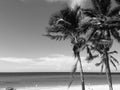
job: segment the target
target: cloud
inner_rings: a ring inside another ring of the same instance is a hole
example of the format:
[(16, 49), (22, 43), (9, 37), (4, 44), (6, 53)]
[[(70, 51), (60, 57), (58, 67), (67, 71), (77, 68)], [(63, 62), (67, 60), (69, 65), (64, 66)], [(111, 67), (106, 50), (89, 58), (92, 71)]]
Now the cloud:
[(11, 57), (0, 57), (0, 61), (4, 62), (13, 63), (23, 64), (24, 63), (31, 64), (35, 64), (39, 62), (41, 62), (43, 61), (38, 59), (40, 58), (25, 58)]
[(84, 6), (86, 2), (86, 0), (70, 0), (70, 6), (73, 8), (78, 5), (78, 6), (81, 5), (79, 6)]
[[(28, 69), (32, 70), (33, 71), (43, 71), (48, 72), (50, 71), (55, 72), (59, 71), (57, 72), (61, 72), (64, 71), (62, 72), (68, 71), (66, 72), (71, 72), (74, 65), (76, 61), (76, 60), (73, 56), (69, 56), (61, 54), (53, 54), (48, 56), (37, 58), (25, 58), (9, 57), (1, 57), (0, 60), (0, 64), (2, 64), (2, 61), (4, 65), (2, 66), (6, 65), (10, 66), (12, 71), (14, 71), (16, 67), (16, 71), (18, 67), (19, 70), (17, 71), (21, 70), (28, 71)], [(86, 60), (85, 62), (85, 57), (81, 57), (82, 63), (82, 65), (84, 69), (84, 71), (88, 71), (92, 70), (94, 65), (92, 64), (88, 64)], [(79, 68), (80, 68), (78, 63), (78, 70), (79, 72)]]
[(65, 62), (69, 63), (73, 63), (75, 61), (74, 57), (60, 54), (53, 54), (51, 55), (46, 57), (42, 57), (38, 59), (41, 61), (42, 60), (46, 62), (53, 63), (57, 63), (55, 64), (59, 63), (57, 64), (63, 63), (67, 63)]
[(73, 8), (77, 5), (79, 5), (84, 6), (87, 0), (47, 0), (45, 1), (52, 2), (61, 2), (66, 3), (72, 8)]
[(20, 63), (33, 62), (33, 60), (29, 58), (22, 58), (10, 57), (2, 57), (1, 56), (0, 61), (10, 62), (15, 63)]
[[(50, 68), (54, 67), (53, 68), (54, 70), (57, 69), (55, 70), (62, 71), (60, 70), (65, 71), (71, 71), (76, 61), (76, 60), (73, 56), (69, 56), (60, 54), (55, 54), (51, 55), (47, 57), (42, 57), (38, 60), (42, 60), (45, 62), (41, 62), (44, 64), (46, 64), (46, 66), (53, 66), (51, 67)], [(82, 61), (83, 68), (84, 67), (85, 67), (89, 64), (85, 61), (85, 57), (81, 57)], [(38, 63), (38, 64), (42, 64), (40, 63)], [(79, 63), (78, 66), (79, 68)]]

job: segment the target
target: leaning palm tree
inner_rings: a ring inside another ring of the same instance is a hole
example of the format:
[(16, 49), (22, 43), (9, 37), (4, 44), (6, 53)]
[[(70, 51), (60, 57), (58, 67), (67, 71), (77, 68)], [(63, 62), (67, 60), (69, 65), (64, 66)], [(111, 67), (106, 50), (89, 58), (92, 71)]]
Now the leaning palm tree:
[(76, 70), (78, 62), (79, 62), (80, 66), (80, 71), (81, 69), (80, 73), (81, 77), (82, 90), (85, 90), (84, 78), (82, 64), (80, 56), (80, 50), (85, 43), (85, 39), (81, 37), (80, 36), (80, 29), (79, 27), (80, 21), (82, 18), (80, 11), (81, 10), (80, 7), (77, 7), (73, 10), (67, 7), (67, 8), (64, 9), (58, 12), (51, 17), (49, 23), (49, 27), (47, 29), (47, 33), (48, 34), (44, 35), (52, 39), (57, 40), (63, 40), (70, 39), (73, 46), (73, 48), (74, 56), (78, 59), (73, 70), (73, 75), (76, 71)]
[(109, 62), (109, 57), (108, 53), (110, 49), (113, 44), (113, 40), (116, 39), (119, 43), (120, 41), (120, 32), (119, 34), (120, 26), (120, 18), (119, 16), (120, 6), (112, 8), (111, 7), (111, 0), (91, 0), (92, 4), (93, 4), (93, 8), (89, 9), (83, 9), (83, 13), (88, 17), (89, 17), (89, 19), (87, 23), (85, 24), (87, 25), (82, 25), (85, 27), (86, 26), (87, 29), (83, 30), (85, 33), (90, 32), (89, 34), (88, 41), (92, 42), (92, 44), (94, 47), (98, 47), (98, 51), (99, 49), (102, 55), (103, 53), (104, 59), (105, 57), (104, 61), (105, 61), (104, 63), (106, 67), (106, 74), (108, 79), (109, 89), (109, 90), (113, 90), (112, 84), (112, 80), (110, 66), (109, 64), (110, 60)]

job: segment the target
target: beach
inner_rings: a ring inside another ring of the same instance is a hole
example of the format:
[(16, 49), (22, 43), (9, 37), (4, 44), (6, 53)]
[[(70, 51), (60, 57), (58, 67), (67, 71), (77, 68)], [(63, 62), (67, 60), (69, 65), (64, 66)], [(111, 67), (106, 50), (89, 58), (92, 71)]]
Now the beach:
[[(74, 81), (73, 82), (70, 88), (68, 88), (69, 83), (71, 80), (72, 79), (70, 74), (65, 74), (67, 75), (62, 74), (58, 75), (60, 74), (54, 75), (55, 74), (49, 75), (43, 75), (39, 74), (31, 75), (27, 74), (29, 75), (23, 75), (25, 74), (21, 75), (16, 75), (12, 74), (14, 75), (0, 75), (0, 90), (6, 90), (7, 87), (13, 87), (17, 90), (81, 90), (80, 78), (79, 75), (75, 75)], [(107, 84), (106, 76), (104, 75), (97, 75), (93, 74), (95, 75), (85, 75), (85, 78), (86, 90), (109, 90), (109, 88)], [(120, 88), (120, 75), (118, 74), (116, 75), (112, 75), (113, 83), (113, 89), (115, 90), (119, 90)]]

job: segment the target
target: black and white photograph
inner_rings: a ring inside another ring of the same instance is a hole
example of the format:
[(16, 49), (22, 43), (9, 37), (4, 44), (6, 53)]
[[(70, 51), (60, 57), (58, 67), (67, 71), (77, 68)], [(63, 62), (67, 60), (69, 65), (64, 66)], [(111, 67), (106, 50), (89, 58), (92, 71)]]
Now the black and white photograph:
[(0, 90), (120, 90), (120, 0), (0, 0)]

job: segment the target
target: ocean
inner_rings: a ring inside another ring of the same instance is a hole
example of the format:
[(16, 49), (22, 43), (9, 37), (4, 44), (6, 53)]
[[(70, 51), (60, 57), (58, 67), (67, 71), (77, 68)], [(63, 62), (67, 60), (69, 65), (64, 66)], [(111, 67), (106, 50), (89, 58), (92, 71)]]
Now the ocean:
[[(78, 90), (76, 89), (81, 90), (81, 84), (80, 77), (79, 73), (76, 73), (74, 79), (74, 80), (70, 88), (68, 88), (68, 86), (70, 82), (72, 79), (71, 73), (64, 73), (58, 72), (60, 73), (1, 73), (0, 76), (0, 90), (6, 90), (6, 88), (11, 87), (15, 88), (17, 90)], [(105, 74), (93, 73), (85, 73), (85, 82), (87, 89), (88, 90), (98, 90), (100, 89), (95, 89), (93, 88), (97, 88), (101, 86), (102, 89), (105, 85), (105, 87), (108, 88), (106, 76)], [(114, 89), (117, 90), (119, 90), (120, 88), (120, 74), (117, 73), (112, 75), (113, 82), (113, 86), (115, 86), (115, 88), (118, 88), (119, 86), (119, 89)]]

